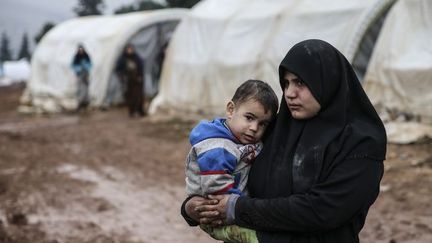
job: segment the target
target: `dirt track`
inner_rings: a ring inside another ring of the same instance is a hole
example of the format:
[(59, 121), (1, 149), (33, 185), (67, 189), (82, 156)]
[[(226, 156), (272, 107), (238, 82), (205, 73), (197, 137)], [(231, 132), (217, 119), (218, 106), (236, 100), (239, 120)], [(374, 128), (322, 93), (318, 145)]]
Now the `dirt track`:
[[(112, 109), (106, 112), (96, 111), (81, 114), (34, 117), (18, 115), (15, 111), (22, 88), (15, 86), (0, 89), (0, 242), (74, 242), (214, 242), (195, 228), (189, 228), (179, 215), (179, 205), (184, 197), (184, 175), (183, 168), (184, 158), (189, 148), (186, 135), (194, 122), (183, 122), (174, 119), (159, 121), (153, 118), (129, 119), (124, 108)], [(416, 145), (402, 146), (390, 145), (381, 194), (371, 210), (361, 237), (362, 242), (432, 242), (432, 142)]]

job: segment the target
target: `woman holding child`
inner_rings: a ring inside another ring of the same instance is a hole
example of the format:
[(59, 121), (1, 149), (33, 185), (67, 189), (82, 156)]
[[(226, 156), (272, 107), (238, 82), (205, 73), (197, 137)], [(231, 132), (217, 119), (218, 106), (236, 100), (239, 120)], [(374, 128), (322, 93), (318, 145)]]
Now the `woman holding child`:
[(278, 115), (265, 140), (263, 149), (252, 165), (247, 186), (250, 196), (226, 195), (210, 196), (210, 200), (195, 196), (188, 197), (182, 206), (182, 214), (190, 225), (205, 224), (216, 226), (231, 224), (256, 230), (258, 242), (330, 242), (359, 242), (358, 235), (364, 224), (369, 208), (378, 196), (379, 184), (383, 174), (383, 162), (386, 152), (386, 136), (384, 126), (361, 86), (350, 64), (338, 50), (328, 43), (320, 40), (306, 40), (292, 47), (279, 66), (279, 75), (283, 96)]

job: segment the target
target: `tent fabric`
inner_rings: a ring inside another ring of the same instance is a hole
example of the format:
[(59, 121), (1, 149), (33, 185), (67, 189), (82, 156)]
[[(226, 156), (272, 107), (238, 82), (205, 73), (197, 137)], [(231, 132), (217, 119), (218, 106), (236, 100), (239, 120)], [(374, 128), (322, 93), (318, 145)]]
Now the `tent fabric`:
[(150, 106), (151, 114), (159, 111), (221, 114), (236, 88), (247, 79), (260, 79), (267, 82), (273, 87), (280, 97), (281, 93), (278, 79), (277, 68), (284, 55), (295, 44), (303, 39), (317, 38), (325, 40), (339, 49), (351, 62), (355, 56), (362, 37), (379, 14), (383, 13), (382, 9), (388, 8), (394, 1), (370, 0), (345, 1), (341, 0), (271, 0), (207, 0), (199, 3), (192, 10), (181, 22), (174, 33), (163, 69), (159, 93)]
[(3, 63), (3, 67), (0, 73), (0, 86), (6, 86), (17, 82), (27, 81), (30, 74), (30, 64), (28, 60), (26, 59), (20, 59), (22, 60), (14, 61), (6, 61)]
[(171, 21), (178, 21), (187, 13), (187, 9), (165, 9), (163, 10), (147, 11), (116, 15), (92, 16), (77, 18), (66, 21), (58, 25), (47, 33), (38, 45), (33, 55), (31, 66), (31, 76), (21, 100), (22, 104), (30, 104), (37, 110), (43, 112), (58, 112), (62, 110), (74, 109), (77, 105), (76, 96), (76, 78), (70, 66), (77, 49), (78, 44), (83, 44), (92, 61), (92, 68), (90, 74), (90, 81), (89, 92), (92, 106), (100, 106), (104, 104), (107, 95), (110, 91), (113, 70), (117, 60), (125, 45), (129, 41), (142, 30), (153, 25)]
[(419, 116), (426, 121), (432, 123), (432, 94), (431, 90), (432, 80), (432, 46), (429, 41), (432, 40), (432, 1), (428, 0), (399, 0), (390, 11), (387, 18), (384, 23), (383, 29), (376, 43), (375, 50), (371, 58), (365, 78), (364, 85), (366, 91), (371, 99), (372, 103), (377, 107), (381, 107), (381, 113), (389, 110)]
[(429, 143), (432, 141), (432, 126), (427, 124), (423, 124), (416, 122), (405, 122), (407, 121), (400, 122), (396, 121), (386, 122), (385, 126), (389, 143), (398, 144)]

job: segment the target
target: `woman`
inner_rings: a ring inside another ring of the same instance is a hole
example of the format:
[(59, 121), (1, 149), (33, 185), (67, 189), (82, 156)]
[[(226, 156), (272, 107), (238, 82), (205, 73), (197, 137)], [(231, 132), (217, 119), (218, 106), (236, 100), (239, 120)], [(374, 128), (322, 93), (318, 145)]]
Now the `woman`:
[(78, 104), (77, 109), (78, 111), (83, 108), (87, 107), (89, 103), (88, 91), (89, 81), (89, 75), (92, 65), (91, 60), (89, 56), (85, 50), (83, 45), (81, 43), (78, 47), (77, 52), (74, 57), (71, 66), (77, 77), (78, 84), (77, 85), (77, 96)]
[(129, 112), (129, 116), (132, 117), (135, 115), (142, 116), (146, 115), (143, 109), (144, 93), (144, 79), (143, 81), (144, 73), (144, 62), (138, 54), (132, 44), (127, 44), (122, 55), (118, 60), (116, 70), (120, 80), (126, 87), (124, 97), (128, 105)]
[(383, 174), (383, 163), (386, 151), (386, 136), (384, 126), (363, 90), (349, 62), (336, 48), (321, 40), (306, 40), (293, 46), (279, 66), (279, 75), (283, 96), (278, 117), (261, 153), (253, 164), (249, 177), (248, 186), (250, 197), (239, 197), (224, 195), (212, 196), (213, 201), (195, 197), (189, 198), (183, 203), (182, 214), (191, 225), (198, 221), (215, 225), (226, 222), (257, 230), (258, 242), (359, 242), (358, 235), (364, 224), (368, 210), (379, 194), (379, 184)]

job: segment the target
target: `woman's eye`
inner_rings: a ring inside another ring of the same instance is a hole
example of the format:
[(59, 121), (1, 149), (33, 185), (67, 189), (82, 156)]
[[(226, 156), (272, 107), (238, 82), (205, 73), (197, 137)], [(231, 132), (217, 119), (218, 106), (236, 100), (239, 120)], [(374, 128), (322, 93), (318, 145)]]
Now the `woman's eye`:
[(296, 80), (296, 85), (300, 87), (304, 85), (304, 82), (300, 80), (298, 80), (297, 82)]
[(251, 116), (246, 116), (246, 118), (248, 121), (252, 121), (253, 119), (253, 117)]

